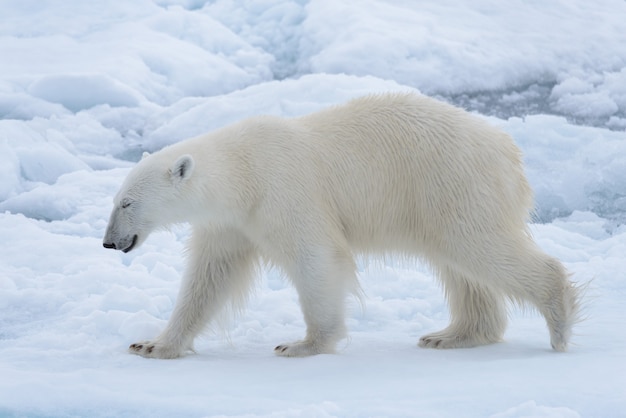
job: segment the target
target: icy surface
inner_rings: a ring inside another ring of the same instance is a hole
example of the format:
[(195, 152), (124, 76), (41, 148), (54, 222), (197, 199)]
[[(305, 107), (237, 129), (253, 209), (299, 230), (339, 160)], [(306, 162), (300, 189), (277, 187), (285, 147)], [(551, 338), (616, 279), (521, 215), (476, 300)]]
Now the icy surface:
[[(458, 2), (291, 0), (140, 0), (136, 1), (8, 0), (0, 2), (0, 279), (0, 416), (59, 417), (365, 417), (618, 417), (626, 414), (626, 140), (626, 3), (621, 0), (533, 2), (519, 0)], [(259, 113), (298, 116), (369, 92), (416, 90), (464, 106), (511, 134), (524, 152), (527, 174), (536, 194), (537, 210), (533, 233), (541, 247), (564, 262), (576, 283), (588, 283), (586, 319), (580, 326), (569, 354), (552, 353), (544, 323), (536, 313), (513, 311), (504, 343), (468, 350), (435, 351), (416, 348), (419, 336), (446, 326), (448, 315), (442, 294), (430, 271), (420, 264), (375, 260), (358, 264), (367, 308), (351, 301), (349, 320), (350, 337), (337, 355), (300, 359), (275, 358), (271, 349), (278, 343), (300, 338), (305, 330), (294, 289), (275, 270), (263, 271), (247, 311), (223, 333), (210, 331), (196, 342), (197, 354), (173, 361), (148, 360), (126, 354), (129, 343), (154, 337), (163, 328), (173, 308), (184, 263), (185, 226), (154, 235), (136, 252), (125, 254), (103, 250), (101, 242), (115, 192), (140, 154)]]

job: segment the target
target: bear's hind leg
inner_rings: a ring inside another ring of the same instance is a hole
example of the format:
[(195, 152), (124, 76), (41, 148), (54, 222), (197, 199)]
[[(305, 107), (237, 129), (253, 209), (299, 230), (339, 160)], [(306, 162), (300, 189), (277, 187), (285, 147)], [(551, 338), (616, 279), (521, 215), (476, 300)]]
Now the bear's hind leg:
[(520, 256), (518, 264), (513, 275), (513, 281), (506, 280), (501, 283), (514, 300), (528, 301), (535, 305), (545, 319), (550, 333), (550, 339), (552, 348), (557, 351), (566, 351), (572, 332), (573, 325), (579, 320), (580, 302), (580, 290), (569, 281), (567, 272), (560, 261), (544, 253), (532, 243), (527, 251)]
[(507, 323), (507, 316), (505, 302), (501, 294), (485, 286), (470, 280), (460, 273), (446, 266), (440, 273), (440, 277), (443, 283), (450, 310), (451, 322), (447, 328), (434, 333), (422, 336), (419, 341), (419, 346), (426, 348), (465, 348), (494, 343), (501, 340)]
[(345, 299), (350, 291), (356, 291), (357, 284), (356, 269), (353, 258), (348, 251), (334, 250), (322, 247), (320, 252), (316, 253), (312, 250), (300, 259), (298, 264), (287, 270), (299, 294), (299, 299), (307, 328), (305, 340), (277, 345), (275, 352), (278, 356), (292, 357), (301, 357), (325, 353), (334, 353), (336, 343), (346, 335), (345, 318)]
[(473, 263), (466, 268), (475, 269), (474, 276), (483, 278), (490, 288), (494, 288), (513, 301), (520, 303), (529, 302), (536, 307), (545, 318), (550, 332), (551, 345), (557, 351), (565, 351), (571, 336), (573, 325), (579, 320), (580, 298), (580, 290), (570, 282), (566, 270), (558, 260), (542, 252), (528, 235), (515, 237), (510, 234), (491, 241), (487, 247), (473, 247)]

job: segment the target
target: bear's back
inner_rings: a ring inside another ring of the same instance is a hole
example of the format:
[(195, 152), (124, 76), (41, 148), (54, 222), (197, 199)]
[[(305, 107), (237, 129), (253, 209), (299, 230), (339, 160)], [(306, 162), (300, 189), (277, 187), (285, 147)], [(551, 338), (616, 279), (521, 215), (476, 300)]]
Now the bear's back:
[(339, 215), (341, 224), (353, 241), (369, 246), (372, 235), (381, 237), (380, 247), (389, 247), (390, 242), (397, 243), (404, 236), (412, 243), (416, 233), (425, 234), (423, 240), (436, 240), (435, 235), (462, 223), (488, 227), (499, 223), (522, 228), (532, 206), (532, 194), (524, 176), (520, 152), (508, 135), (490, 126), (482, 120), (462, 110), (430, 98), (413, 94), (386, 94), (356, 99), (343, 106), (333, 107), (295, 120), (305, 128), (311, 160), (315, 162), (312, 175), (317, 179), (316, 186), (322, 188), (320, 194), (331, 199), (330, 204)]

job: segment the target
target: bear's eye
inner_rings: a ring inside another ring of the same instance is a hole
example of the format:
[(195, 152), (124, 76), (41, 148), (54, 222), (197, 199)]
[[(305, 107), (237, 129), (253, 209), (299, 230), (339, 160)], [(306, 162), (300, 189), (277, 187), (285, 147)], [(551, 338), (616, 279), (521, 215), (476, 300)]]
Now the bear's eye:
[(128, 208), (131, 204), (132, 202), (130, 200), (126, 200), (126, 199), (121, 202), (121, 208)]

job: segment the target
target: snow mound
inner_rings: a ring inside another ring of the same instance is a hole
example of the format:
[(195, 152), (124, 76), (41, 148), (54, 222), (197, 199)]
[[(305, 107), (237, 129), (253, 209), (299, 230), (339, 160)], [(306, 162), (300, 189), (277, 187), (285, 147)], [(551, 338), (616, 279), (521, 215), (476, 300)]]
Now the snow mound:
[(543, 222), (551, 222), (555, 217), (567, 216), (576, 210), (591, 211), (619, 223), (626, 223), (626, 175), (626, 139), (623, 132), (612, 131), (591, 127), (582, 127), (571, 125), (564, 118), (553, 116), (537, 115), (524, 118), (513, 118), (507, 121), (491, 120), (513, 136), (523, 151), (527, 175), (535, 193), (537, 204), (537, 219)]
[(64, 74), (45, 76), (32, 83), (27, 91), (34, 96), (51, 102), (61, 104), (66, 108), (74, 112), (90, 108), (99, 104), (107, 104), (111, 106), (125, 106), (130, 107), (138, 105), (141, 99), (139, 95), (127, 86), (104, 74)]

